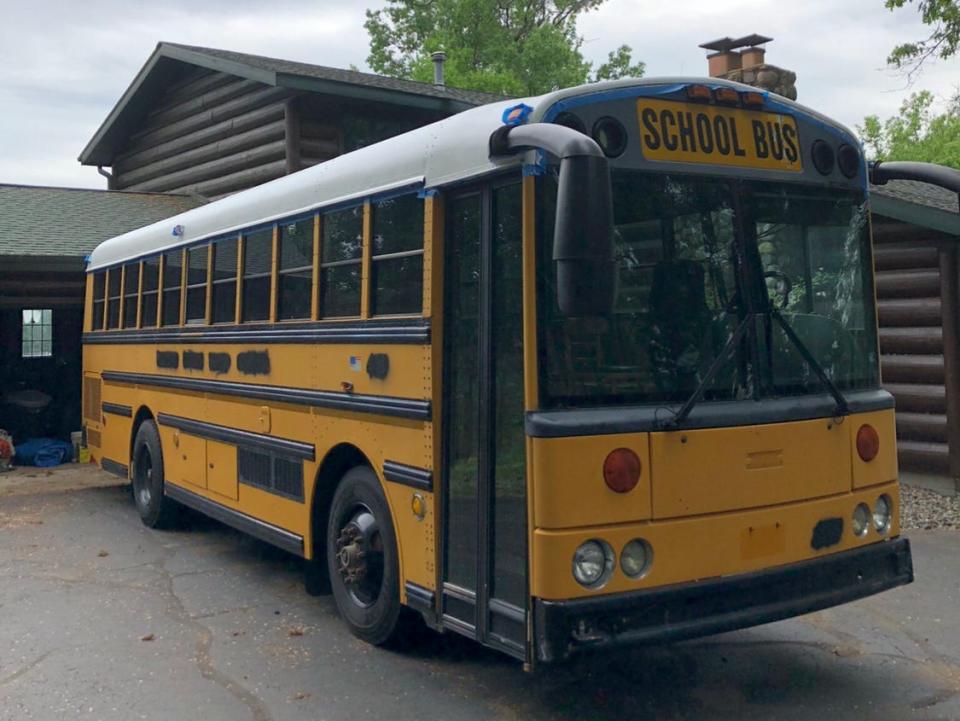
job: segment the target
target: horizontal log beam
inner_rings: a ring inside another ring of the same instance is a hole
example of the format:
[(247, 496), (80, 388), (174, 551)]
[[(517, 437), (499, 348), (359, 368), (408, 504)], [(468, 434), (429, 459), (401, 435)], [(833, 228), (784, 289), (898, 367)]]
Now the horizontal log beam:
[(221, 196), (258, 185), (286, 174), (286, 159), (281, 159), (256, 168), (252, 168), (204, 182), (174, 188), (171, 192), (175, 192), (200, 195), (206, 197)]
[(235, 77), (232, 81), (191, 98), (181, 100), (175, 103), (165, 103), (161, 101), (151, 112), (143, 126), (146, 131), (170, 124), (208, 109), (214, 108), (238, 97), (263, 87), (263, 83)]
[(884, 326), (910, 327), (925, 326), (938, 326), (942, 323), (941, 314), (941, 304), (939, 298), (905, 298), (903, 299), (884, 299), (878, 301), (878, 319), (880, 324)]
[(920, 472), (941, 473), (945, 474), (949, 472), (949, 456), (947, 444), (904, 440), (897, 443), (898, 455), (901, 469)]
[(83, 293), (85, 286), (85, 282), (81, 277), (78, 281), (75, 277), (68, 279), (34, 279), (6, 278), (0, 277), (0, 294), (27, 294), (39, 292), (44, 292), (53, 295)]
[(943, 385), (930, 385), (895, 383), (884, 383), (884, 388), (894, 396), (897, 409), (904, 412), (929, 413), (946, 414), (946, 393)]
[(944, 360), (942, 355), (883, 355), (881, 359), (882, 376), (885, 383), (929, 384), (944, 384)]
[(0, 296), (0, 308), (16, 308), (33, 309), (73, 307), (82, 308), (83, 304), (83, 299), (82, 295), (70, 297), (66, 296), (33, 296), (25, 295), (23, 296)]
[(322, 160), (326, 160), (340, 155), (340, 146), (336, 141), (307, 139), (305, 138), (301, 140), (300, 149), (301, 155), (308, 156), (315, 159)]
[(234, 173), (263, 165), (273, 160), (286, 158), (286, 145), (283, 138), (271, 143), (207, 162), (195, 165), (180, 171), (128, 186), (128, 190), (143, 192), (163, 192), (189, 185), (195, 185), (214, 178), (228, 176)]
[(896, 412), (896, 422), (897, 436), (899, 440), (909, 440), (926, 442), (947, 443), (947, 420), (945, 414), (930, 414), (903, 412)]
[(139, 150), (119, 156), (114, 166), (115, 172), (121, 174), (129, 170), (145, 166), (156, 162), (236, 135), (240, 133), (272, 123), (283, 118), (284, 110), (283, 104), (277, 103), (242, 114), (145, 150)]
[(942, 354), (943, 350), (942, 333), (942, 327), (922, 327), (896, 328), (880, 327), (879, 332), (880, 349), (883, 354)]
[(882, 271), (876, 274), (876, 288), (878, 297), (882, 298), (903, 297), (931, 297), (939, 295), (940, 287), (939, 271), (935, 269), (923, 270)]
[(226, 158), (234, 154), (276, 141), (284, 137), (284, 123), (281, 119), (235, 135), (231, 135), (208, 145), (204, 145), (171, 157), (121, 173), (116, 176), (117, 186), (122, 189), (131, 188), (137, 184), (160, 178), (184, 169), (221, 158)]
[(936, 268), (938, 263), (937, 249), (933, 246), (914, 246), (880, 245), (874, 248), (874, 260), (877, 270), (926, 269)]

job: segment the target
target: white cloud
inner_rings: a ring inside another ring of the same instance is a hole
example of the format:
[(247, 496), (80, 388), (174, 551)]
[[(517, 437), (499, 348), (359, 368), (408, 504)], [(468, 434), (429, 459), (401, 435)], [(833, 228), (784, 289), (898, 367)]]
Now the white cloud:
[[(33, 0), (29, 3), (5, 3), (0, 35), (0, 135), (4, 140), (0, 161), (0, 182), (104, 187), (94, 168), (81, 167), (76, 158), (160, 40), (209, 46), (340, 67), (365, 66), (368, 39), (362, 27), (365, 7), (381, 3), (362, 0), (276, 0), (268, 4), (258, 0), (173, 0), (150, 4), (123, 0)], [(797, 72), (800, 101), (853, 127), (867, 114), (893, 115), (910, 91), (902, 79), (884, 68), (884, 57), (896, 43), (923, 37), (925, 31), (912, 5), (891, 14), (880, 0), (809, 0), (790, 4), (777, 0), (682, 0), (672, 3), (647, 0), (609, 0), (601, 8), (582, 17), (580, 24), (587, 59), (602, 63), (608, 51), (626, 42), (634, 48), (634, 58), (646, 61), (648, 75), (703, 75), (706, 68), (705, 53), (696, 45), (707, 40), (756, 32), (776, 38), (768, 47), (768, 61)], [(955, 91), (960, 78), (960, 59), (934, 64), (921, 75), (914, 89), (929, 88), (945, 99)]]

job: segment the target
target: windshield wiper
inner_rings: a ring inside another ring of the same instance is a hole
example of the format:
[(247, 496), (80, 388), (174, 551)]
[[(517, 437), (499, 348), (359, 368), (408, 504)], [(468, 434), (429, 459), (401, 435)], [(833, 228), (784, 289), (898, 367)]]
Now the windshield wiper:
[(823, 368), (784, 317), (777, 309), (770, 307), (768, 312), (780, 325), (784, 332), (808, 365), (816, 374), (820, 380), (826, 387), (836, 402), (834, 417), (841, 417), (849, 414), (849, 406), (845, 397)]
[(675, 428), (686, 419), (701, 398), (704, 391), (714, 378), (730, 355), (732, 350), (741, 340), (750, 324), (755, 318), (757, 314), (747, 314), (740, 323), (721, 350), (692, 394), (675, 415), (661, 424), (661, 428), (667, 430)]

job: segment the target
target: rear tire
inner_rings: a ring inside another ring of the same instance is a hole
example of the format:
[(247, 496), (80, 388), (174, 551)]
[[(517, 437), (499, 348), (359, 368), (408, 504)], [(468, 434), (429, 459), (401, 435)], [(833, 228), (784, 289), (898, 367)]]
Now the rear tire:
[(148, 527), (158, 529), (170, 528), (176, 525), (180, 519), (182, 506), (164, 495), (164, 471), (161, 442), (157, 428), (153, 421), (147, 420), (140, 425), (133, 444), (132, 465), (132, 490), (135, 504), (142, 521)]
[(355, 636), (374, 645), (395, 644), (402, 636), (401, 611), (397, 543), (389, 509), (378, 479), (368, 466), (358, 466), (346, 472), (334, 494), (328, 519), (326, 539), (326, 556), (329, 576), (334, 598), (341, 616)]

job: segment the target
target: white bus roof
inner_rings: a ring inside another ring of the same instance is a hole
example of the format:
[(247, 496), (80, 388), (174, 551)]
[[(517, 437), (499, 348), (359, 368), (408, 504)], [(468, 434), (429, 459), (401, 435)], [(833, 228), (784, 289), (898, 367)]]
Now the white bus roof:
[[(87, 269), (91, 271), (187, 245), (326, 206), (340, 205), (397, 189), (418, 185), (429, 188), (464, 180), (504, 167), (521, 165), (524, 156), (490, 160), (488, 143), (490, 134), (502, 124), (504, 109), (522, 103), (532, 108), (528, 120), (533, 123), (541, 120), (550, 108), (563, 99), (644, 86), (702, 83), (713, 86), (726, 85), (742, 90), (757, 89), (716, 78), (687, 78), (669, 77), (619, 80), (585, 85), (553, 92), (541, 96), (509, 100), (473, 108), (431, 124), (366, 147), (105, 241), (93, 251)], [(830, 119), (777, 95), (777, 100), (831, 124)], [(181, 226), (181, 235), (174, 236), (173, 228)]]

